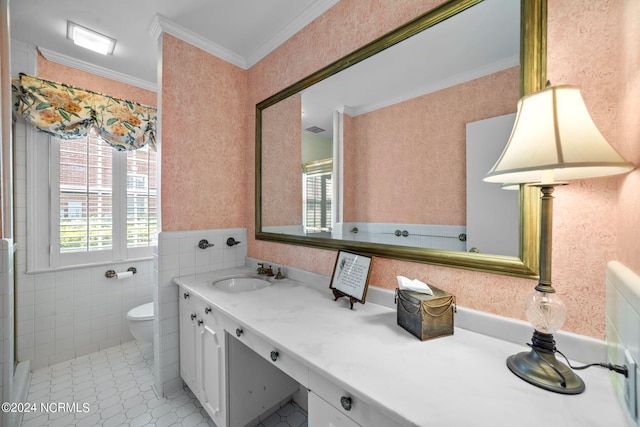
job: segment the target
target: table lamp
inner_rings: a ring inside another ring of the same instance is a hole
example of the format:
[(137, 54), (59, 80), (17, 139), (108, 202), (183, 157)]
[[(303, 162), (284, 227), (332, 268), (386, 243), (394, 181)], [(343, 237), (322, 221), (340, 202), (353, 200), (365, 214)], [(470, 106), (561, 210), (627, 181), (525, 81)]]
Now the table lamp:
[(491, 171), (485, 176), (484, 181), (505, 184), (526, 184), (539, 186), (541, 190), (540, 269), (540, 280), (534, 291), (528, 298), (525, 305), (526, 316), (535, 328), (530, 346), (532, 350), (510, 356), (507, 360), (507, 366), (515, 375), (528, 382), (544, 389), (564, 394), (579, 394), (585, 390), (584, 381), (567, 366), (555, 358), (556, 349), (553, 333), (561, 328), (566, 317), (566, 308), (555, 292), (551, 280), (553, 191), (555, 186), (566, 184), (565, 180), (610, 176), (630, 172), (634, 167), (632, 163), (625, 161), (601, 134), (591, 118), (578, 88), (570, 85), (550, 86), (522, 97), (518, 102), (515, 123), (505, 149)]

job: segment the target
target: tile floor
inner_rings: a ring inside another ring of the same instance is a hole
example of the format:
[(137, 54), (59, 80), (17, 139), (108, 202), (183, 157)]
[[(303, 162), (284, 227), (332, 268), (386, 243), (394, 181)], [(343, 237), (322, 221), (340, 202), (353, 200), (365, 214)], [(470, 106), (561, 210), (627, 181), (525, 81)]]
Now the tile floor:
[[(152, 373), (153, 355), (152, 345), (133, 341), (128, 343), (45, 368), (33, 372), (27, 402), (37, 409), (33, 412), (25, 412), (22, 427), (95, 426), (157, 426), (207, 427), (214, 425), (196, 398), (187, 387), (164, 398), (158, 398), (152, 387), (154, 381)], [(254, 427), (307, 427), (306, 414), (292, 401)], [(62, 402), (67, 406), (59, 406)]]

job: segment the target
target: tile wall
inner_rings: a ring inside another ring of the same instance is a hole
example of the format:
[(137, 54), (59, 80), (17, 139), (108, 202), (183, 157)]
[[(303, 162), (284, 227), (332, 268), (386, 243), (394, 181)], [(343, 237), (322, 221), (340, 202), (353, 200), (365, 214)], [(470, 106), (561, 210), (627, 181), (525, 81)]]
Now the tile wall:
[[(341, 234), (343, 239), (365, 242), (370, 242), (446, 250), (467, 251), (465, 240), (460, 240), (459, 235), (466, 233), (466, 226), (456, 226), (429, 224), (406, 224), (384, 223), (365, 223), (350, 222), (337, 225), (334, 233)], [(402, 232), (406, 231), (405, 235), (396, 236), (396, 231)], [(350, 232), (355, 228), (359, 229), (357, 233)]]
[[(0, 239), (0, 398), (2, 402), (12, 401), (13, 393), (13, 370), (14, 360), (13, 347), (12, 343), (14, 339), (14, 301), (13, 276), (14, 272), (13, 263), (13, 241), (10, 239)], [(9, 425), (8, 422), (10, 414), (0, 413), (0, 425)]]
[[(606, 281), (606, 339), (608, 347), (608, 358), (610, 363), (625, 365), (624, 353), (625, 349), (629, 350), (636, 364), (640, 363), (640, 277), (624, 265), (616, 261), (612, 261), (607, 264)], [(626, 400), (627, 391), (625, 385), (626, 381), (622, 375), (612, 372), (611, 377), (616, 392), (623, 407), (627, 407)], [(630, 425), (640, 426), (637, 405), (636, 410), (632, 411), (626, 410), (630, 420)], [(635, 395), (640, 397), (640, 391), (636, 383)]]
[[(247, 253), (247, 231), (243, 228), (164, 232), (159, 233), (158, 244), (154, 256), (154, 285), (153, 293), (154, 307), (157, 314), (154, 326), (154, 370), (156, 393), (166, 396), (182, 386), (179, 370), (178, 299), (178, 288), (173, 282), (173, 277), (197, 274), (245, 265), (245, 260)], [(201, 239), (205, 239), (214, 246), (204, 249), (199, 249), (198, 244)], [(229, 248), (225, 242), (230, 236), (242, 243)]]

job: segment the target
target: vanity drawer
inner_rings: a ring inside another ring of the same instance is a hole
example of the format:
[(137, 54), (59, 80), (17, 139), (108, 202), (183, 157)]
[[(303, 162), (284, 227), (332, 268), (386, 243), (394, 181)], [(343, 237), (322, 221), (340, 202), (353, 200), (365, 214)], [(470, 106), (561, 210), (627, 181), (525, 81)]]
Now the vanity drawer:
[(243, 343), (259, 355), (264, 358), (303, 386), (307, 388), (308, 380), (308, 368), (303, 364), (285, 352), (258, 336), (252, 331), (241, 325), (237, 324), (229, 324), (226, 318), (222, 322), (229, 335)]
[(204, 318), (204, 315), (211, 316), (211, 304), (210, 304), (197, 295), (190, 293), (187, 289), (180, 288), (179, 293), (179, 299), (187, 303), (192, 308), (199, 318)]
[[(309, 384), (308, 389), (345, 416), (356, 422), (360, 425), (370, 427), (401, 427), (402, 425), (398, 421), (392, 420), (378, 410), (372, 405), (363, 401), (351, 392), (333, 383), (316, 372), (310, 369), (309, 374)], [(310, 404), (309, 414), (309, 418), (312, 419), (311, 408)]]

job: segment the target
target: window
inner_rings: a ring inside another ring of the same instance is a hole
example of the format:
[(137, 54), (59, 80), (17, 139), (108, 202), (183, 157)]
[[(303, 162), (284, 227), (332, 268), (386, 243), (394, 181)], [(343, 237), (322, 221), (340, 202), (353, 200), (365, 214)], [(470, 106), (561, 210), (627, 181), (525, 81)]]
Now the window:
[(314, 233), (331, 231), (332, 223), (332, 170), (333, 164), (332, 159), (326, 159), (303, 164), (303, 187), (304, 227), (305, 233)]
[[(31, 269), (38, 269), (124, 260), (152, 256), (152, 246), (156, 244), (157, 218), (156, 153), (147, 147), (131, 151), (116, 151), (91, 131), (86, 138), (66, 140), (48, 136), (50, 143), (35, 141), (33, 149), (40, 152), (48, 151), (48, 173), (35, 170), (37, 181), (41, 184), (48, 179), (49, 194), (44, 195), (42, 190), (33, 189), (39, 202), (44, 202), (45, 196), (50, 207), (47, 221), (49, 225), (48, 248), (48, 256), (34, 256), (38, 261), (28, 262)], [(43, 213), (35, 213), (32, 217), (43, 218)], [(45, 236), (35, 236), (37, 241)], [(46, 149), (39, 145), (49, 145)], [(40, 241), (39, 247), (45, 246)]]

